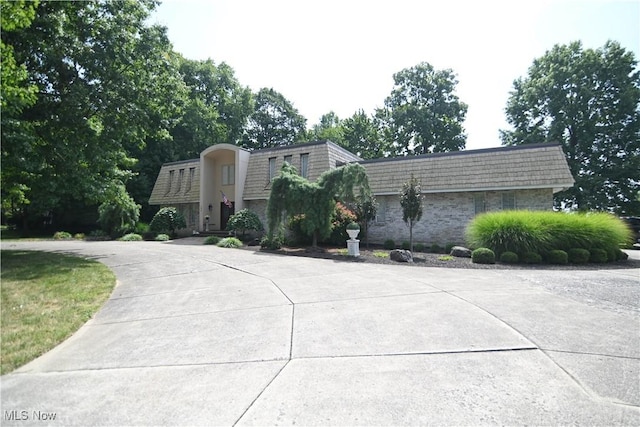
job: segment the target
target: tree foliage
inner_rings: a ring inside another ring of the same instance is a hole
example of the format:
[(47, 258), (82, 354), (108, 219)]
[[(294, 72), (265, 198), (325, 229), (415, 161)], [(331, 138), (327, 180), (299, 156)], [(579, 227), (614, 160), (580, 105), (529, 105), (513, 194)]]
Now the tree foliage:
[(629, 214), (639, 214), (640, 208), (636, 195), (640, 189), (640, 74), (633, 53), (625, 50), (617, 42), (609, 42), (599, 49), (584, 49), (579, 41), (566, 45), (557, 45), (533, 62), (526, 77), (515, 80), (506, 110), (507, 119), (514, 129), (502, 132), (503, 144), (512, 145), (550, 141), (562, 144), (569, 166), (576, 182), (573, 188), (557, 194), (555, 200), (556, 206), (585, 210), (605, 210)]
[(344, 138), (343, 131), (344, 133), (342, 122), (336, 114), (332, 111), (321, 116), (319, 123), (313, 126), (308, 136), (312, 140), (328, 140), (339, 145), (344, 146)]
[(227, 230), (240, 232), (243, 239), (245, 238), (246, 231), (263, 231), (263, 226), (257, 214), (253, 211), (245, 208), (239, 211), (230, 217), (227, 224)]
[(421, 184), (412, 174), (409, 180), (403, 186), (400, 196), (400, 203), (403, 213), (403, 221), (409, 225), (410, 235), (410, 250), (413, 251), (413, 225), (421, 219), (423, 212), (422, 203), (423, 197), (421, 193)]
[(358, 164), (349, 164), (324, 172), (316, 182), (311, 182), (300, 176), (292, 165), (285, 163), (277, 177), (272, 181), (270, 195), (267, 207), (268, 233), (270, 238), (279, 230), (285, 216), (304, 215), (304, 220), (300, 224), (302, 232), (313, 237), (313, 246), (317, 246), (318, 240), (328, 237), (331, 232), (331, 221), (337, 198), (346, 202), (355, 200), (357, 191), (358, 197), (364, 198), (369, 191), (368, 180), (364, 167)]
[(272, 89), (262, 88), (255, 96), (255, 108), (249, 119), (243, 141), (244, 148), (253, 149), (266, 148), (287, 145), (297, 142), (306, 135), (306, 120), (291, 103), (280, 93)]
[[(122, 0), (91, 2), (65, 2), (43, 1), (37, 6), (32, 25), (2, 33), (3, 43), (12, 46), (16, 62), (24, 65), (28, 75), (26, 87), (36, 86), (38, 90), (35, 102), (19, 111), (2, 112), (2, 196), (4, 205), (11, 204), (26, 215), (35, 215), (50, 211), (64, 212), (65, 208), (74, 203), (94, 204), (104, 201), (109, 189), (121, 185), (131, 176), (131, 169), (135, 161), (130, 155), (133, 148), (143, 146), (147, 139), (159, 137), (167, 131), (159, 124), (165, 99), (170, 98), (171, 88), (161, 71), (166, 69), (166, 55), (171, 49), (163, 27), (146, 26), (145, 21), (155, 4), (152, 0)], [(5, 199), (12, 197), (14, 201), (6, 203)], [(15, 200), (21, 200), (21, 206), (16, 206)]]
[(140, 207), (127, 192), (124, 186), (118, 186), (113, 189), (111, 188), (108, 200), (101, 204), (98, 209), (99, 215), (98, 221), (104, 230), (112, 237), (118, 237), (134, 229), (139, 218)]
[(186, 221), (182, 213), (174, 207), (163, 207), (154, 216), (150, 224), (149, 225), (151, 230), (160, 233), (165, 233), (175, 237), (176, 230), (186, 228)]
[(380, 130), (381, 124), (379, 120), (370, 118), (363, 110), (359, 110), (350, 117), (342, 121), (343, 147), (364, 159), (370, 159), (384, 157), (388, 156), (391, 152), (390, 144), (383, 136)]
[(385, 121), (388, 128), (389, 143), (395, 146), (396, 154), (411, 154), (415, 155), (438, 152), (458, 151), (465, 148), (466, 138), (462, 124), (467, 113), (467, 105), (460, 101), (455, 92), (457, 80), (452, 70), (436, 70), (429, 64), (424, 62), (394, 74), (394, 87), (390, 95), (385, 101), (386, 111), (379, 112), (378, 116)]

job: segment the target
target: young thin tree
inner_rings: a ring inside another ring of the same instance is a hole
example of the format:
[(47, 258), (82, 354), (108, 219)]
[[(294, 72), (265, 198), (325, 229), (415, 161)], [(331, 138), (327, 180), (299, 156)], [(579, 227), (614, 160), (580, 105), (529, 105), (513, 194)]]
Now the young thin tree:
[(410, 180), (403, 185), (403, 188), (400, 194), (400, 202), (403, 212), (403, 221), (409, 225), (410, 239), (409, 238), (410, 249), (413, 253), (413, 225), (420, 220), (423, 214), (422, 203), (423, 197), (421, 193), (421, 184), (412, 173)]

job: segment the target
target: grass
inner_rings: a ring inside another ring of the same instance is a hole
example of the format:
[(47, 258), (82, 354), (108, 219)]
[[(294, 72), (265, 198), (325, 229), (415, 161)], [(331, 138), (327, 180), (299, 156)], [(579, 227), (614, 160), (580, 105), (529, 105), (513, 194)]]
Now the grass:
[(53, 253), (25, 251), (1, 251), (1, 311), (0, 349), (2, 356), (0, 367), (0, 374), (5, 374), (27, 363), (51, 349), (74, 333), (82, 325), (91, 318), (109, 296), (115, 284), (115, 276), (107, 267), (97, 262), (77, 257)]
[(449, 255), (443, 255), (438, 257), (438, 260), (443, 261), (451, 261), (455, 258), (453, 256)]
[(381, 258), (387, 258), (389, 257), (389, 253), (384, 251), (374, 251), (373, 254), (374, 257)]

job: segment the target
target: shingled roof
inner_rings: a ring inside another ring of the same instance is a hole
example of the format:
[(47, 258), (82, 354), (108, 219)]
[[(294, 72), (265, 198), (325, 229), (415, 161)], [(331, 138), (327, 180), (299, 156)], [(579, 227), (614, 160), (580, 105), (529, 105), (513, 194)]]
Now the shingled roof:
[(371, 188), (374, 194), (383, 195), (397, 194), (412, 173), (421, 183), (422, 192), (427, 193), (528, 189), (539, 188), (551, 188), (556, 192), (571, 187), (574, 181), (567, 164), (565, 156), (560, 145), (553, 143), (546, 143), (444, 153), (426, 154), (427, 155), (377, 159), (360, 162), (367, 170)]
[(168, 163), (163, 164), (157, 178), (148, 203), (152, 205), (157, 204), (172, 205), (186, 203), (198, 203), (200, 190), (200, 158), (188, 160)]

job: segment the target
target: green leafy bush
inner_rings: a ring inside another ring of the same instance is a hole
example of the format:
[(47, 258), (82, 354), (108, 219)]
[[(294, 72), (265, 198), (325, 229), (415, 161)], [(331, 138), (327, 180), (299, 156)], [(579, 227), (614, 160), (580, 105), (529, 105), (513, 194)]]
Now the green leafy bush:
[(629, 257), (629, 255), (625, 252), (620, 249), (618, 249), (616, 255), (616, 260), (619, 261), (626, 261)]
[(150, 230), (150, 225), (144, 222), (137, 222), (135, 226), (134, 231), (135, 233), (143, 235), (143, 234), (149, 232)]
[(388, 250), (392, 250), (396, 248), (396, 245), (394, 240), (392, 239), (386, 239), (383, 243), (383, 248)]
[(527, 264), (540, 264), (542, 261), (542, 257), (539, 253), (535, 252), (527, 252), (522, 256), (523, 261)]
[(472, 253), (472, 262), (480, 264), (495, 264), (495, 253), (491, 249), (487, 248), (477, 248)]
[(124, 241), (142, 241), (143, 239), (141, 235), (134, 233), (128, 233), (130, 234), (126, 234), (119, 239), (119, 240)]
[(186, 222), (184, 216), (174, 207), (163, 207), (154, 216), (150, 224), (150, 230), (155, 232), (168, 234), (171, 236), (175, 236), (177, 230), (186, 228)]
[(506, 251), (501, 254), (499, 259), (501, 263), (510, 264), (514, 264), (519, 262), (519, 256), (515, 253), (510, 251)]
[(245, 208), (239, 211), (230, 217), (227, 224), (227, 230), (240, 233), (242, 239), (245, 239), (246, 233), (248, 231), (263, 231), (264, 228), (258, 216), (255, 212)]
[(435, 253), (441, 253), (442, 249), (437, 243), (433, 243), (430, 247), (430, 252)]
[(337, 201), (334, 211), (331, 224), (331, 233), (327, 241), (330, 243), (338, 245), (343, 245), (348, 236), (346, 231), (348, 226), (352, 224), (358, 225), (359, 230), (359, 225), (355, 222), (357, 219), (356, 214), (345, 206), (345, 205)]
[(567, 251), (568, 257), (568, 262), (575, 264), (586, 264), (589, 260), (590, 256), (590, 252), (588, 250), (581, 248), (572, 248)]
[(616, 248), (628, 242), (631, 238), (631, 234), (625, 223), (617, 217), (604, 213), (572, 214), (544, 211), (505, 211), (487, 213), (477, 216), (466, 229), (468, 244), (473, 247), (488, 247), (499, 253), (510, 251), (517, 253), (533, 252), (544, 253), (554, 249), (568, 250), (572, 248), (589, 249), (593, 247), (608, 248)]
[(86, 236), (85, 235), (84, 233), (77, 233), (73, 235), (73, 238), (76, 240), (84, 240)]
[(401, 248), (404, 250), (410, 250), (410, 242), (408, 241), (403, 241), (401, 245)]
[(135, 203), (134, 199), (128, 193), (126, 189), (123, 185), (119, 185), (114, 188), (109, 190), (107, 194), (107, 200), (99, 206), (98, 211), (99, 216), (98, 222), (103, 229), (112, 237), (116, 237), (133, 230), (139, 218), (141, 206)]
[(166, 234), (162, 233), (156, 236), (154, 240), (157, 241), (161, 241), (161, 242), (170, 240), (170, 236)]
[(589, 262), (594, 263), (606, 263), (608, 259), (607, 251), (603, 249), (596, 248), (592, 248), (590, 252)]
[(418, 252), (424, 252), (425, 248), (425, 245), (421, 243), (416, 243), (414, 246), (415, 251)]
[(549, 251), (546, 257), (548, 263), (553, 264), (563, 265), (568, 263), (568, 255), (566, 251), (562, 250), (553, 250)]
[(450, 254), (453, 247), (457, 245), (453, 243), (447, 243), (445, 246), (445, 252), (446, 254)]
[(204, 239), (203, 244), (208, 245), (216, 245), (220, 242), (221, 238), (217, 236), (208, 236)]
[(226, 237), (228, 238), (224, 238), (217, 243), (218, 248), (219, 247), (226, 248), (238, 248), (242, 247), (242, 242), (238, 239), (234, 237)]
[(73, 237), (69, 232), (63, 231), (57, 231), (59, 232), (55, 232), (53, 236), (53, 239), (58, 240), (68, 240), (73, 239)]
[(615, 248), (613, 247), (609, 247), (606, 249), (607, 255), (607, 260), (608, 262), (612, 262), (617, 261), (617, 253), (620, 249), (619, 247)]
[(274, 250), (278, 250), (283, 246), (284, 242), (284, 238), (282, 234), (277, 235), (269, 236), (268, 235), (263, 237), (260, 243), (262, 249)]

